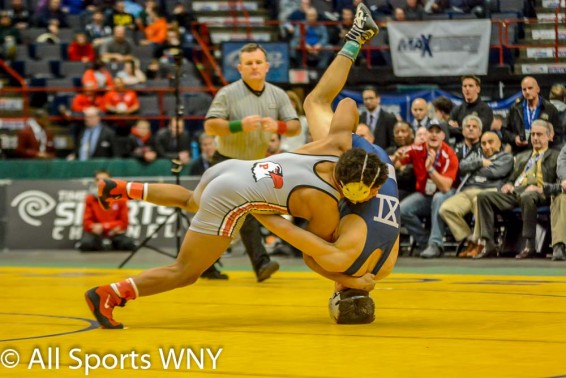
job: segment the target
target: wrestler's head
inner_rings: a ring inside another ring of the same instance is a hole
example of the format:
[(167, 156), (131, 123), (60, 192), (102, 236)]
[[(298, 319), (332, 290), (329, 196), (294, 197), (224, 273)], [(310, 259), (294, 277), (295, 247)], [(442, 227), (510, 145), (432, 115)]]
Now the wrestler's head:
[(329, 300), (329, 309), (330, 317), (338, 324), (367, 324), (373, 322), (375, 319), (375, 305), (373, 300), (367, 291), (352, 289), (346, 289), (335, 293), (333, 295)]
[(383, 163), (376, 154), (368, 153), (364, 150), (360, 148), (353, 148), (342, 155), (336, 165), (335, 172), (336, 179), (345, 198), (354, 203), (364, 202), (369, 200), (376, 195), (380, 187), (384, 184), (388, 177), (388, 168), (387, 164)]

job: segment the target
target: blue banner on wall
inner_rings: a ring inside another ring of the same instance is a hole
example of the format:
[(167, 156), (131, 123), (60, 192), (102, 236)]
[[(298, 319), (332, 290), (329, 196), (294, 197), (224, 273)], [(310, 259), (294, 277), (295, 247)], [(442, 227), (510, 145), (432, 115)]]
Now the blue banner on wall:
[[(270, 65), (266, 80), (273, 83), (289, 83), (289, 47), (287, 43), (275, 42), (262, 42), (261, 45), (268, 52), (268, 61)], [(239, 52), (240, 48), (251, 41), (240, 41), (236, 42), (226, 42), (222, 43), (222, 68), (224, 76), (228, 82), (233, 82), (240, 79), (240, 74), (237, 68), (239, 61)]]
[[(429, 102), (440, 96), (444, 96), (450, 99), (455, 105), (459, 105), (464, 101), (462, 97), (458, 97), (448, 92), (441, 90), (436, 89), (432, 90), (425, 90), (405, 93), (396, 95), (380, 94), (381, 100), (381, 105), (383, 109), (394, 114), (398, 114), (404, 119), (411, 122), (413, 119), (410, 109), (412, 101), (417, 98), (422, 98)], [(509, 97), (501, 100), (486, 102), (491, 107), (495, 114), (500, 114), (506, 117), (510, 107), (514, 104), (516, 100), (522, 96), (521, 91)], [(352, 98), (357, 102), (359, 107), (363, 107), (362, 92), (344, 90), (338, 95), (337, 100), (338, 101), (346, 97)]]

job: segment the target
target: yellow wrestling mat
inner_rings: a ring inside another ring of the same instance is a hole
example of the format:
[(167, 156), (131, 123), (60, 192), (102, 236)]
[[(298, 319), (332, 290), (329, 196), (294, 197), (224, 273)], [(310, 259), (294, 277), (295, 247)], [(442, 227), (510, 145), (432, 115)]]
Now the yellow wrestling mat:
[(327, 301), (332, 292), (332, 284), (311, 272), (281, 272), (265, 283), (257, 284), (249, 272), (231, 272), (229, 281), (200, 281), (194, 286), (155, 296), (142, 298), (116, 310), (115, 317), (129, 327), (125, 330), (100, 330), (90, 314), (83, 298), (83, 292), (93, 286), (122, 279), (135, 271), (37, 268), (0, 268), (0, 377), (229, 377), (343, 378), (374, 377), (554, 377), (566, 375), (566, 277), (544, 277), (395, 274), (379, 284), (372, 295), (376, 303), (376, 320), (372, 325), (340, 326), (332, 323), (327, 312)]

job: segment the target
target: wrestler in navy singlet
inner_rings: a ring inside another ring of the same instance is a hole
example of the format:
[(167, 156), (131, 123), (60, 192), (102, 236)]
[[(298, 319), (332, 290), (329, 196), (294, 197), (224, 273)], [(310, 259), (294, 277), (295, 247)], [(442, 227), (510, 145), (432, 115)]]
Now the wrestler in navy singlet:
[(359, 256), (355, 261), (344, 273), (350, 275), (354, 275), (364, 264), (377, 248), (382, 251), (382, 255), (373, 268), (371, 268), (371, 273), (376, 274), (388, 258), (398, 239), (400, 231), (400, 214), (397, 184), (393, 165), (387, 153), (380, 147), (370, 143), (361, 137), (353, 134), (352, 148), (358, 147), (364, 149), (365, 151), (377, 154), (380, 159), (388, 165), (389, 169), (389, 177), (380, 189), (378, 195), (369, 201), (357, 204), (353, 204), (342, 198), (340, 204), (340, 216), (343, 217), (349, 214), (357, 214), (365, 221), (367, 228), (367, 238), (363, 249)]

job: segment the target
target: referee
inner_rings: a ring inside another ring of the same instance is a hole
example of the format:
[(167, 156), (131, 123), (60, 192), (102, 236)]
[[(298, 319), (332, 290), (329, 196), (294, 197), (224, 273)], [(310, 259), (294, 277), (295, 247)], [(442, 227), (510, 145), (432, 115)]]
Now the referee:
[[(223, 88), (217, 93), (207, 114), (204, 126), (206, 134), (217, 136), (217, 149), (212, 160), (213, 164), (230, 159), (253, 160), (265, 157), (271, 135), (275, 133), (289, 137), (298, 135), (301, 129), (297, 114), (286, 93), (281, 89), (265, 81), (269, 66), (265, 49), (258, 44), (251, 43), (243, 46), (240, 51), (238, 69), (241, 75), (241, 79)], [(264, 281), (279, 269), (279, 263), (270, 260), (263, 245), (258, 221), (251, 216), (246, 218), (240, 232), (242, 241), (253, 266), (258, 282)]]

